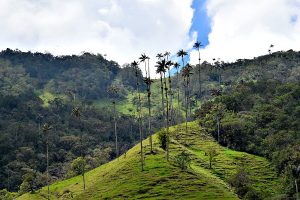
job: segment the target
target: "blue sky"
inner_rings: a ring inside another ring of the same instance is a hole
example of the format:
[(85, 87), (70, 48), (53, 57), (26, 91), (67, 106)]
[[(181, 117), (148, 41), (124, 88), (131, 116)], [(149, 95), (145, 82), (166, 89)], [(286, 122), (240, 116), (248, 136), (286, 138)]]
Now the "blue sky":
[(206, 4), (206, 0), (193, 0), (192, 7), (195, 11), (194, 10), (194, 15), (192, 20), (192, 24), (190, 30), (190, 34), (191, 34), (195, 31), (198, 33), (197, 40), (200, 41), (205, 47), (208, 43), (208, 35), (210, 32), (211, 31), (210, 26), (210, 21), (208, 16), (207, 15)]

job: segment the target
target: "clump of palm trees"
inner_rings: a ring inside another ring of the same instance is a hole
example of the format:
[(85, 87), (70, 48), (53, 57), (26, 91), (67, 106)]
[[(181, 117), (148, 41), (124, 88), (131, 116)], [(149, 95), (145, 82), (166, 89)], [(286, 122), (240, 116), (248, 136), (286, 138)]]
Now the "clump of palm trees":
[(136, 61), (133, 61), (131, 64), (131, 66), (135, 69), (136, 83), (136, 90), (138, 97), (138, 103), (137, 107), (138, 119), (139, 128), (140, 140), (140, 156), (141, 166), (141, 170), (144, 171), (144, 162), (143, 145), (143, 139), (142, 126), (141, 109), (142, 109), (141, 102), (140, 88), (140, 84), (138, 76), (139, 70), (138, 65), (140, 64)]
[[(182, 70), (179, 72), (180, 68), (180, 64), (176, 62), (171, 62), (170, 58), (171, 54), (170, 52), (160, 53), (156, 54), (157, 61), (155, 66), (156, 68), (156, 73), (159, 74), (160, 85), (161, 101), (161, 109), (166, 136), (166, 157), (169, 161), (169, 144), (170, 140), (169, 131), (169, 127), (174, 116), (172, 116), (173, 112), (173, 94), (172, 88), (171, 67), (173, 66), (176, 70), (176, 88), (178, 108), (178, 117), (181, 113), (180, 110), (180, 83), (181, 83), (179, 75), (181, 73), (183, 78), (184, 96), (185, 117), (186, 133), (187, 131), (187, 123), (189, 119), (188, 111), (191, 106), (190, 81), (191, 83), (192, 66), (189, 64), (185, 64), (185, 57), (189, 54), (183, 49), (177, 52), (177, 56), (181, 59), (182, 64), (181, 66)], [(143, 149), (142, 116), (141, 112), (142, 108), (140, 90), (140, 85), (138, 77), (139, 67), (140, 63), (144, 65), (145, 75), (144, 82), (147, 87), (148, 113), (148, 132), (150, 143), (150, 150), (151, 154), (153, 151), (151, 125), (151, 85), (153, 82), (150, 76), (150, 66), (149, 62), (150, 58), (145, 54), (141, 54), (139, 58), (139, 62), (135, 61), (130, 64), (135, 69), (136, 81), (137, 88), (136, 89), (138, 102), (137, 109), (139, 123), (140, 137), (141, 170), (144, 170), (144, 154)], [(199, 78), (199, 96), (201, 96), (201, 80), (200, 57), (200, 47), (202, 46), (200, 42), (196, 42), (194, 46), (199, 52), (199, 72), (198, 70)], [(176, 121), (179, 123), (179, 120)]]

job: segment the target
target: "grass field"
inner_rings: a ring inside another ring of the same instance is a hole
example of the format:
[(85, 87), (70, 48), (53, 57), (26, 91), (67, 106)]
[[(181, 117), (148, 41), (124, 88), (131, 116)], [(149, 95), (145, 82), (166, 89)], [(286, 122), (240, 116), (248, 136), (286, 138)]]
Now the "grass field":
[[(86, 173), (87, 191), (83, 191), (82, 179), (80, 175), (67, 180), (57, 182), (51, 185), (51, 199), (75, 199), (79, 200), (88, 199), (192, 199), (203, 199), (208, 200), (223, 199), (239, 199), (232, 188), (227, 184), (229, 178), (242, 166), (249, 172), (249, 176), (254, 188), (264, 194), (266, 199), (270, 199), (275, 196), (281, 189), (277, 187), (278, 181), (274, 168), (266, 159), (246, 153), (234, 151), (220, 146), (209, 136), (202, 132), (197, 122), (190, 122), (187, 135), (184, 130), (184, 125), (179, 125), (171, 128), (170, 161), (166, 162), (165, 153), (159, 146), (157, 136), (158, 135), (154, 135), (154, 146), (155, 154), (149, 154), (149, 139), (144, 141), (145, 157), (145, 170), (141, 173), (139, 160), (140, 156), (139, 145), (137, 145), (118, 158), (93, 170)], [(192, 162), (188, 170), (183, 171), (174, 164), (174, 156), (183, 150), (187, 151), (191, 154)], [(27, 193), (17, 199), (21, 200), (32, 200), (45, 199), (46, 193), (46, 187), (33, 194)], [(204, 152), (209, 148), (216, 148), (218, 155), (212, 165), (212, 169), (209, 169), (208, 157)]]

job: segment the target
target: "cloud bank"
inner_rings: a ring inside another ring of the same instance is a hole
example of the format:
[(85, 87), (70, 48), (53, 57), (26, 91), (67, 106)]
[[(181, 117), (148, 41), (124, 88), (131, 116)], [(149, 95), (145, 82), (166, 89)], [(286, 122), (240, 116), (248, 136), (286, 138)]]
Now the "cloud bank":
[(121, 64), (132, 61), (138, 58), (141, 53), (149, 54), (153, 58), (158, 52), (167, 51), (175, 52), (181, 48), (187, 48), (187, 45), (192, 42), (189, 32), (193, 17), (192, 0), (93, 0), (74, 0), (70, 1), (50, 0), (0, 0), (0, 49), (10, 48), (24, 50), (38, 51), (43, 52), (47, 51), (57, 55), (74, 54), (78, 54), (83, 51), (96, 53), (107, 54), (107, 58), (115, 60)]
[[(211, 20), (211, 32), (209, 35), (209, 45), (204, 48), (201, 52), (203, 57), (202, 61), (206, 60), (211, 62), (212, 58), (220, 58), (225, 61), (233, 61), (240, 58), (253, 58), (253, 57), (268, 53), (268, 49), (271, 44), (275, 45), (274, 50), (272, 51), (287, 50), (291, 49), (300, 50), (300, 0), (214, 0), (208, 0), (206, 6), (207, 12)], [(198, 53), (192, 50), (191, 57), (191, 63), (197, 63)]]

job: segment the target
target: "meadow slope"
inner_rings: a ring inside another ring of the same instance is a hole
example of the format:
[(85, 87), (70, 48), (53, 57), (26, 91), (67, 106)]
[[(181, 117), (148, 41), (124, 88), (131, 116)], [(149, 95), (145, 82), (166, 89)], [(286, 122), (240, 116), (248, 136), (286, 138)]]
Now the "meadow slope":
[[(196, 121), (188, 124), (188, 132), (186, 135), (184, 125), (180, 125), (171, 127), (170, 162), (166, 162), (165, 153), (159, 146), (157, 134), (154, 135), (154, 148), (155, 154), (150, 154), (149, 139), (143, 141), (145, 152), (145, 170), (141, 172), (139, 159), (140, 157), (139, 145), (137, 145), (118, 158), (112, 161), (86, 173), (87, 190), (83, 192), (82, 177), (78, 176), (65, 180), (54, 183), (50, 186), (51, 192), (51, 199), (128, 199), (203, 199), (207, 200), (226, 199), (239, 199), (237, 195), (234, 193), (234, 189), (229, 186), (228, 181), (237, 170), (242, 166), (248, 172), (253, 188), (263, 194), (265, 199), (271, 199), (279, 193), (278, 183), (279, 181), (274, 168), (266, 159), (246, 153), (234, 151), (219, 145), (208, 135), (203, 132)], [(174, 156), (183, 150), (188, 151), (192, 159), (191, 165), (188, 170), (183, 171), (174, 163)], [(18, 200), (34, 200), (45, 199), (47, 190), (48, 189), (44, 188), (32, 194), (28, 193), (18, 198)], [(218, 154), (214, 161), (211, 170), (209, 167), (208, 157), (205, 152), (210, 148), (215, 148)]]

